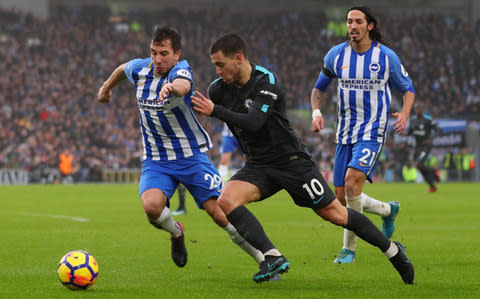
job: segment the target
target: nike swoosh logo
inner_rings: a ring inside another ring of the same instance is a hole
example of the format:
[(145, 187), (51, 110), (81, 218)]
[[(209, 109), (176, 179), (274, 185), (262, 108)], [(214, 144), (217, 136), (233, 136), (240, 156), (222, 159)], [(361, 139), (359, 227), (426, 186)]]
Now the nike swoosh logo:
[(361, 165), (359, 166), (365, 167), (369, 166), (367, 165), (362, 163), (358, 163)]
[(278, 264), (284, 260), (285, 259), (281, 258), (279, 259), (275, 262), (273, 264), (269, 264), (268, 262), (267, 266), (269, 270), (273, 270)]
[(348, 65), (345, 65), (341, 66), (341, 68), (342, 70), (347, 68), (350, 66)]
[(317, 200), (314, 200), (313, 203), (314, 204), (316, 205), (317, 204), (322, 200), (324, 196), (322, 194), (322, 197)]

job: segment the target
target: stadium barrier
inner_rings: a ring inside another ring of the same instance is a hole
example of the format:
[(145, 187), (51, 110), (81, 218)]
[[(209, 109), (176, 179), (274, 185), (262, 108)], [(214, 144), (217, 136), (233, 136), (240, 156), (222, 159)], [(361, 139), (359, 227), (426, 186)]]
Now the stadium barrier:
[(59, 170), (55, 168), (47, 168), (39, 169), (32, 171), (21, 169), (10, 169), (0, 169), (0, 185), (18, 185), (33, 184), (38, 183), (42, 184), (59, 183), (57, 182), (66, 183), (73, 183), (73, 179), (71, 177), (61, 178)]
[(141, 172), (140, 169), (122, 169), (118, 170), (110, 169), (104, 169), (102, 173), (102, 182), (107, 183), (138, 183), (139, 181)]
[[(0, 185), (15, 185), (38, 184), (55, 184), (59, 183), (63, 184), (82, 183), (108, 183), (112, 184), (131, 183), (138, 183), (141, 175), (141, 170), (136, 168), (115, 170), (113, 169), (104, 169), (97, 180), (83, 180), (70, 176), (62, 177), (58, 169), (52, 168), (47, 168), (38, 173), (29, 171), (22, 169), (0, 169)], [(441, 182), (474, 182), (478, 181), (473, 172), (467, 172), (455, 169), (451, 170), (441, 169), (439, 171)], [(405, 180), (401, 177), (395, 178), (394, 169), (387, 169), (385, 173), (374, 177), (374, 181), (383, 182), (402, 182)], [(328, 183), (333, 183), (333, 171), (322, 171), (323, 176)], [(423, 183), (423, 178), (418, 172), (416, 182)], [(236, 169), (232, 169), (234, 174)]]
[[(64, 184), (79, 183), (86, 183), (83, 181), (78, 181), (71, 176), (62, 177), (58, 169), (54, 168), (46, 168), (39, 171), (29, 171), (22, 169), (0, 169), (0, 185), (15, 185), (38, 184), (51, 184), (60, 183)], [(91, 182), (116, 183), (139, 183), (141, 169), (122, 169), (118, 170), (110, 169), (104, 169), (101, 174), (101, 179)]]
[(21, 169), (0, 169), (0, 185), (24, 185), (29, 183), (29, 172), (25, 170)]

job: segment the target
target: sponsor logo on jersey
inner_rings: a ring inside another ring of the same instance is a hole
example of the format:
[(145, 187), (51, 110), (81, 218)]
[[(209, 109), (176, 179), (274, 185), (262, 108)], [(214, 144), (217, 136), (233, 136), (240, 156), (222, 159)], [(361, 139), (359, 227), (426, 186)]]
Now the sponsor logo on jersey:
[(413, 130), (412, 135), (419, 136), (425, 136), (426, 134), (426, 130), (425, 130), (421, 128), (419, 129)]
[(169, 104), (170, 102), (169, 98), (159, 101), (156, 99), (151, 99), (137, 98), (137, 104), (140, 109), (163, 109), (165, 105)]
[(369, 68), (370, 72), (374, 73), (378, 73), (380, 70), (380, 65), (377, 63), (373, 63), (369, 65)]
[(278, 97), (278, 95), (270, 91), (264, 90), (260, 90), (260, 94), (267, 95), (271, 96), (273, 99), (274, 100), (276, 100)]
[(249, 109), (250, 108), (253, 101), (250, 99), (245, 99), (244, 104), (245, 108)]
[(316, 205), (319, 203), (320, 203), (320, 202), (324, 197), (324, 195), (321, 196), (321, 197), (316, 200), (313, 200), (313, 204)]
[(179, 76), (189, 78), (187, 79), (191, 79), (191, 74), (188, 70), (182, 69), (180, 70), (178, 70), (176, 74)]
[(338, 79), (338, 83), (340, 87), (340, 88), (350, 90), (357, 90), (368, 91), (381, 90), (384, 88), (385, 84), (385, 80), (381, 79)]

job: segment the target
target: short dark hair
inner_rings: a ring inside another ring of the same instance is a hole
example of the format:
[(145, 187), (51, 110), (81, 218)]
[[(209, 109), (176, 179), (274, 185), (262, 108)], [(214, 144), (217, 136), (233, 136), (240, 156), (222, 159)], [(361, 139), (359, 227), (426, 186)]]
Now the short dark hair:
[(216, 53), (220, 50), (226, 56), (233, 57), (235, 54), (240, 53), (247, 57), (246, 45), (242, 39), (239, 35), (233, 33), (229, 33), (224, 35), (219, 38), (211, 45), (210, 50), (210, 54)]
[(370, 8), (366, 6), (355, 6), (350, 8), (347, 12), (346, 16), (348, 19), (348, 13), (353, 10), (358, 10), (364, 13), (366, 17), (367, 24), (373, 23), (374, 24), (374, 28), (369, 32), (369, 37), (373, 40), (377, 41), (381, 43), (384, 43), (383, 37), (380, 31), (380, 26), (379, 22), (375, 16)]
[(154, 28), (152, 35), (152, 42), (155, 43), (160, 43), (164, 41), (165, 40), (170, 40), (173, 51), (176, 52), (181, 49), (181, 36), (173, 29), (168, 26), (159, 25)]

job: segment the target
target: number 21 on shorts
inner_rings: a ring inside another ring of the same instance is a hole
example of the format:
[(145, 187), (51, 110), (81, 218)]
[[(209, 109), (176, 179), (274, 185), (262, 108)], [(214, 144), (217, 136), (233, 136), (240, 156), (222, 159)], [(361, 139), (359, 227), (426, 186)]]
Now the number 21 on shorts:
[(368, 148), (364, 148), (361, 152), (362, 154), (360, 158), (359, 157), (360, 166), (364, 167), (368, 167), (372, 165), (375, 162), (376, 158), (376, 152), (372, 151)]

